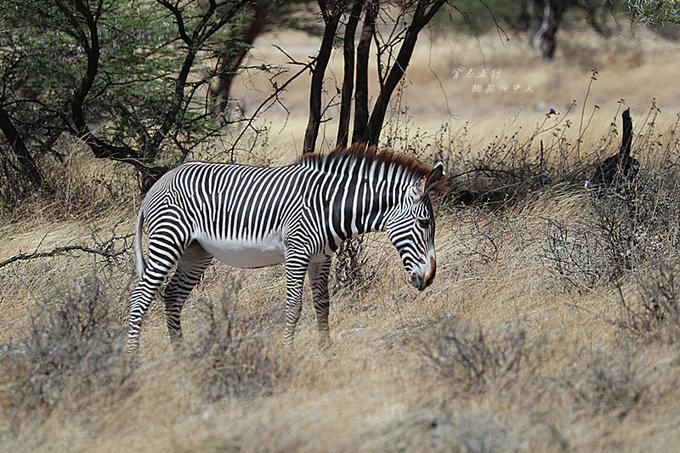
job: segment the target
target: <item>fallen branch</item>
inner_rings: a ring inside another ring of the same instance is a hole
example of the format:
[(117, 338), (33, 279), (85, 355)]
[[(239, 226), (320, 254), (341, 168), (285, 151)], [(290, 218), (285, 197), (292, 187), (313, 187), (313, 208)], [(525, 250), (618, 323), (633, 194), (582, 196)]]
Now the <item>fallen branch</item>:
[(21, 253), (5, 260), (0, 263), (0, 268), (1, 268), (14, 262), (55, 256), (64, 253), (75, 251), (79, 251), (99, 255), (108, 258), (115, 258), (127, 252), (127, 247), (124, 248), (118, 251), (113, 250), (113, 244), (115, 240), (124, 240), (134, 236), (134, 233), (119, 237), (113, 237), (102, 244), (104, 247), (100, 249), (93, 248), (81, 245), (61, 246), (47, 252)]

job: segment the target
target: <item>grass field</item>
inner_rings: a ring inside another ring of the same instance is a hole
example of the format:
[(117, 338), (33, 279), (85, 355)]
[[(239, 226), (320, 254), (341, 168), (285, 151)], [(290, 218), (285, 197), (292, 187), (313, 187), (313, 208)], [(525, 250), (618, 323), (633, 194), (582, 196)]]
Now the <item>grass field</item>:
[[(434, 284), (421, 293), (408, 285), (397, 254), (384, 234), (371, 234), (365, 240), (363, 279), (347, 287), (332, 281), (330, 326), (333, 346), (319, 352), (308, 287), (293, 352), (282, 350), (285, 280), (282, 266), (245, 271), (214, 264), (191, 296), (182, 315), (187, 346), (181, 352), (170, 349), (161, 302), (153, 303), (142, 334), (140, 356), (132, 360), (124, 354), (126, 303), (136, 278), (130, 244), (139, 198), (134, 174), (125, 167), (94, 159), (76, 144), (71, 149), (67, 170), (53, 169), (60, 188), (50, 197), (36, 196), (0, 224), (0, 259), (66, 245), (84, 245), (124, 252), (115, 259), (77, 252), (13, 263), (0, 268), (0, 449), (4, 451), (538, 451), (670, 451), (680, 444), (680, 314), (678, 307), (680, 192), (678, 131), (680, 46), (638, 28), (605, 40), (583, 29), (562, 32), (555, 62), (538, 62), (525, 47), (525, 37), (513, 36), (505, 43), (495, 34), (474, 38), (458, 35), (426, 37), (417, 48), (400, 101), (392, 111), (382, 139), (397, 150), (415, 152), (426, 162), (444, 157), (451, 176), (488, 164), (498, 165), (496, 174), (453, 179), (452, 187), (495, 191), (508, 197), (504, 203), (466, 207), (443, 195), (436, 199), (438, 271)], [(300, 150), (306, 120), (308, 79), (299, 79), (283, 96), (285, 106), (265, 111), (257, 126), (267, 128), (241, 162), (290, 163)], [(595, 159), (615, 153), (621, 138), (610, 127), (629, 106), (636, 130), (632, 149), (642, 165), (638, 181), (623, 191), (601, 194), (582, 188)], [(282, 32), (265, 35), (254, 46), (250, 63), (286, 61), (271, 45), (276, 42), (301, 61), (316, 51), (317, 41), (301, 33)], [(253, 74), (241, 78), (235, 93), (241, 109), (251, 113), (267, 94), (268, 76)], [(227, 134), (222, 143), (196, 153), (197, 158), (220, 159), (233, 136)], [(338, 59), (329, 66), (328, 93), (341, 73)], [(331, 148), (335, 134), (329, 120), (321, 149)]]

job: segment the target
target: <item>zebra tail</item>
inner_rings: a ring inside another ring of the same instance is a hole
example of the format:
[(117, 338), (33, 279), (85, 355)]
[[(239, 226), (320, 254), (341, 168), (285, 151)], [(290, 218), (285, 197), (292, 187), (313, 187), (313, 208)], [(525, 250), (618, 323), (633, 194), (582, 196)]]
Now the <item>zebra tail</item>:
[(140, 278), (143, 276), (146, 269), (146, 261), (145, 263), (142, 247), (143, 226), (144, 220), (144, 208), (142, 207), (139, 212), (137, 219), (136, 225), (135, 244), (135, 248), (136, 266), (137, 272)]

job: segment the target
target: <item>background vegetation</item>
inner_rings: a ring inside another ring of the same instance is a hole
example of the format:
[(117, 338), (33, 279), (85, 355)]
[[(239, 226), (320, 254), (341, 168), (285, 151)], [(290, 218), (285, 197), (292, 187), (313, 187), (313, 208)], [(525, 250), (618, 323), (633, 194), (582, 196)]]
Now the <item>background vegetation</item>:
[[(275, 22), (267, 20), (246, 57), (233, 50), (246, 42), (228, 33), (255, 19), (251, 10), (241, 8), (215, 36), (185, 82), (180, 111), (152, 161), (144, 161), (144, 140), (162, 128), (189, 45), (178, 36), (176, 17), (161, 2), (134, 9), (123, 1), (107, 3), (97, 23), (118, 53), (102, 52), (101, 74), (82, 110), (89, 133), (80, 134), (71, 103), (88, 65), (81, 36), (60, 29), (66, 22), (52, 21), (80, 3), (28, 11), (35, 4), (3, 2), (3, 108), (25, 144), (43, 181), (31, 181), (10, 142), (3, 142), (3, 206), (0, 228), (0, 449), (8, 451), (47, 450), (362, 450), (471, 451), (540, 450), (667, 450), (678, 444), (680, 315), (678, 309), (678, 252), (680, 212), (679, 143), (678, 46), (666, 22), (657, 28), (631, 24), (624, 4), (606, 13), (609, 36), (596, 31), (578, 7), (560, 29), (554, 56), (549, 62), (526, 43), (536, 34), (519, 26), (472, 35), (447, 26), (447, 5), (421, 34), (406, 73), (392, 96), (379, 142), (429, 162), (444, 161), (451, 189), (436, 200), (438, 279), (422, 294), (406, 284), (398, 256), (383, 234), (367, 235), (360, 252), (361, 274), (333, 276), (330, 319), (333, 347), (319, 352), (311, 304), (304, 305), (295, 351), (282, 353), (284, 274), (281, 266), (243, 272), (216, 263), (189, 299), (184, 314), (186, 345), (182, 351), (170, 350), (161, 303), (153, 304), (141, 337), (142, 354), (133, 361), (123, 352), (128, 295), (136, 281), (130, 238), (140, 197), (140, 165), (96, 157), (91, 140), (136, 150), (138, 161), (164, 168), (184, 159), (232, 160), (261, 165), (284, 165), (300, 154), (309, 121), (310, 75), (306, 69), (270, 102), (273, 83), (280, 87), (318, 52), (325, 23), (311, 4), (287, 4)], [(330, 150), (337, 140), (344, 61), (336, 45), (326, 68), (317, 150)], [(619, 152), (622, 136), (621, 113), (629, 107), (633, 121), (632, 152), (639, 170), (614, 187), (584, 186), (604, 159)], [(206, 110), (210, 83), (237, 64), (226, 104)], [(369, 94), (380, 92), (374, 57), (369, 63)], [(199, 10), (184, 9), (188, 28), (200, 26)], [(240, 42), (220, 57), (230, 64), (218, 66), (223, 42)], [(85, 16), (73, 14), (77, 25), (86, 31)]]

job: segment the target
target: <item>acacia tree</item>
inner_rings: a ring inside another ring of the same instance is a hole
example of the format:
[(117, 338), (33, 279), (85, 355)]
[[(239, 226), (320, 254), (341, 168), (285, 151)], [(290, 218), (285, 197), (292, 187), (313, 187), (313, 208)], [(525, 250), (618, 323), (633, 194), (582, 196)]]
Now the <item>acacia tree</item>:
[(232, 61), (247, 46), (233, 30), (241, 30), (243, 22), (262, 3), (254, 0), (158, 0), (151, 2), (132, 0), (0, 0), (0, 76), (3, 82), (0, 97), (0, 128), (14, 149), (14, 159), (3, 159), (38, 185), (43, 183), (32, 155), (50, 152), (58, 137), (65, 132), (84, 142), (96, 157), (112, 159), (134, 165), (142, 174), (142, 187), (147, 188), (165, 171), (180, 162), (199, 144), (219, 134), (229, 122), (229, 116), (204, 108), (203, 96), (210, 80), (226, 71), (233, 72), (234, 68), (217, 66), (212, 70), (201, 63), (210, 59)]
[[(337, 0), (332, 3), (320, 0), (318, 4), (324, 21), (322, 40), (312, 73), (310, 92), (310, 113), (303, 146), (303, 154), (314, 151), (321, 121), (323, 80), (332, 49), (332, 44), (338, 33), (338, 26), (342, 18), (346, 18), (342, 39), (343, 45), (344, 76), (341, 91), (339, 125), (337, 145), (346, 145), (350, 134), (352, 97), (354, 97), (354, 118), (351, 142), (363, 142), (375, 146), (378, 142), (390, 99), (403, 77), (410, 62), (419, 34), (446, 2), (446, 0), (415, 0), (400, 2), (381, 2), (377, 0)], [(374, 41), (376, 47), (375, 52), (378, 70), (379, 90), (373, 108), (369, 111), (368, 68), (371, 45)], [(362, 12), (364, 17), (358, 43), (355, 48), (356, 33)], [(378, 20), (384, 30), (384, 34), (376, 25)], [(396, 17), (389, 16), (396, 11)]]
[(215, 74), (209, 86), (209, 94), (214, 108), (224, 112), (230, 99), (230, 92), (233, 81), (255, 40), (271, 23), (271, 15), (283, 3), (260, 1), (258, 7), (244, 13), (241, 18), (240, 26), (229, 33), (233, 41), (228, 43), (228, 51), (217, 59)]

